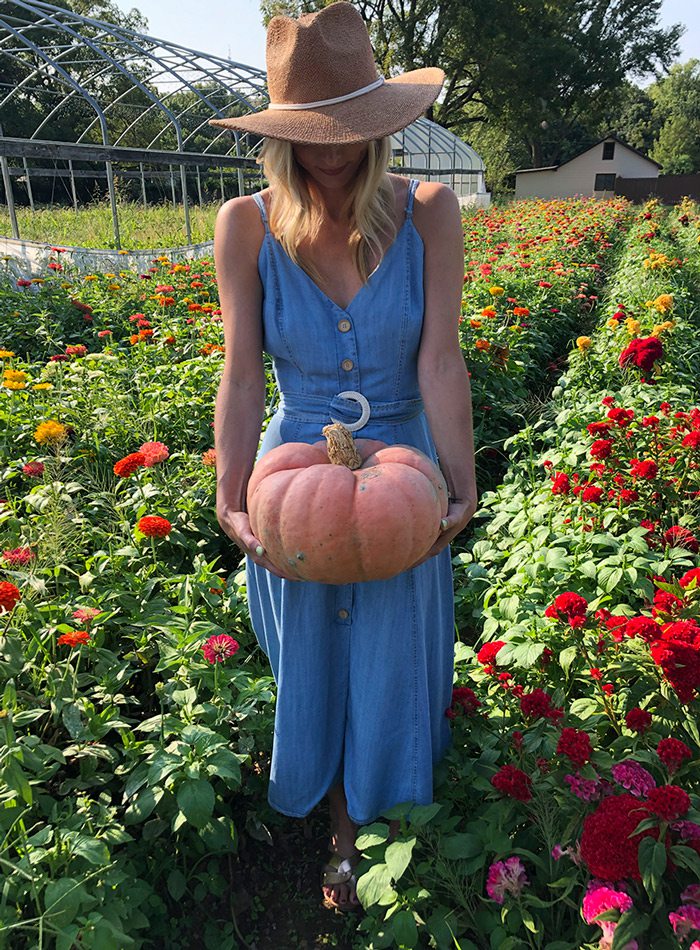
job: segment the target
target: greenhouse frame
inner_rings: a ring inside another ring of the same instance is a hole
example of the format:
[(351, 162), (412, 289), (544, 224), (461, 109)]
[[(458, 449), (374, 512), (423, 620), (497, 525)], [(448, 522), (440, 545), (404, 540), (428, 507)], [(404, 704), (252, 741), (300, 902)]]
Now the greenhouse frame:
[[(42, 0), (7, 0), (0, 9), (0, 158), (3, 198), (9, 209), (13, 240), (20, 240), (14, 204), (34, 206), (39, 192), (52, 190), (38, 202), (56, 203), (56, 190), (78, 210), (80, 192), (89, 186), (110, 196), (115, 247), (120, 248), (116, 185), (132, 188), (132, 195), (146, 203), (155, 196), (182, 205), (187, 243), (191, 242), (189, 211), (190, 202), (223, 199), (257, 190), (265, 184), (255, 158), (261, 142), (258, 137), (208, 125), (209, 118), (230, 116), (264, 109), (268, 102), (265, 71), (164, 40), (119, 25), (83, 16)], [(392, 171), (449, 184), (464, 204), (488, 205), (483, 162), (473, 149), (448, 130), (423, 117), (392, 137)]]

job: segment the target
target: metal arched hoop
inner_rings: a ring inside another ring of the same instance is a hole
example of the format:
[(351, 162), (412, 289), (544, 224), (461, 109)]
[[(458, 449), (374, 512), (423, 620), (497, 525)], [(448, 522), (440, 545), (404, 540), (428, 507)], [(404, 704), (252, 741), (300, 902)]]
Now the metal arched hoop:
[[(370, 406), (368, 401), (364, 395), (356, 391), (344, 391), (337, 394), (337, 396), (355, 401), (360, 404), (362, 411), (361, 417), (356, 421), (352, 423), (341, 423), (350, 431), (355, 431), (365, 426), (370, 417)], [(332, 423), (340, 423), (341, 421), (331, 416)]]

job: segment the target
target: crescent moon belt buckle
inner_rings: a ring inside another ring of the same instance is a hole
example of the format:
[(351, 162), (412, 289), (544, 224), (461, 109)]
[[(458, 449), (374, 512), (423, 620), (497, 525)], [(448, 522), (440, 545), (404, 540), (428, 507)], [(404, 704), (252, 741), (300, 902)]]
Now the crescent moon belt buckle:
[[(364, 395), (356, 391), (343, 391), (336, 396), (355, 401), (360, 404), (362, 411), (361, 417), (356, 421), (352, 423), (343, 423), (347, 429), (353, 432), (365, 426), (370, 417), (370, 406), (368, 401)], [(339, 420), (331, 416), (332, 423), (339, 423)]]

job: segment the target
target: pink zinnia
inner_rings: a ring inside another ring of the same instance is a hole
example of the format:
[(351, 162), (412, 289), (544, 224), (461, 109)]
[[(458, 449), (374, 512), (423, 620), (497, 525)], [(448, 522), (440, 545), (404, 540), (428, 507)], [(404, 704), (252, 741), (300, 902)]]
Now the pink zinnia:
[(169, 455), (169, 449), (164, 443), (156, 441), (151, 442), (146, 442), (140, 446), (138, 451), (144, 456), (144, 466), (151, 467), (167, 459)]
[(29, 477), (37, 478), (42, 476), (44, 472), (44, 464), (40, 462), (29, 462), (22, 466), (22, 472)]
[(239, 643), (233, 638), (226, 634), (212, 635), (205, 643), (202, 648), (205, 657), (210, 664), (218, 662), (222, 662), (229, 657), (234, 655), (239, 649)]
[(2, 557), (5, 562), (13, 566), (26, 566), (31, 560), (35, 558), (35, 553), (27, 546), (11, 549), (6, 549), (2, 551)]
[(519, 857), (513, 856), (505, 860), (492, 863), (488, 871), (486, 889), (489, 898), (502, 905), (507, 894), (517, 897), (521, 894), (523, 888), (530, 883), (527, 877), (524, 866)]
[(97, 616), (102, 612), (100, 609), (91, 607), (85, 607), (81, 608), (78, 608), (72, 612), (72, 617), (79, 622), (88, 624)]

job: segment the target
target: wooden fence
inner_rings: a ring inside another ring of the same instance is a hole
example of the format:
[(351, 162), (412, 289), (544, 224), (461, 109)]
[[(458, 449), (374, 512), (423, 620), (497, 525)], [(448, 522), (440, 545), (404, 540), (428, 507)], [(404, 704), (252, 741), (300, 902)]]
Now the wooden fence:
[(663, 203), (674, 204), (680, 201), (682, 197), (687, 196), (696, 200), (700, 200), (700, 173), (683, 175), (661, 175), (656, 178), (622, 178), (618, 176), (615, 183), (615, 194), (625, 197), (636, 203), (642, 203), (650, 197), (658, 197)]

